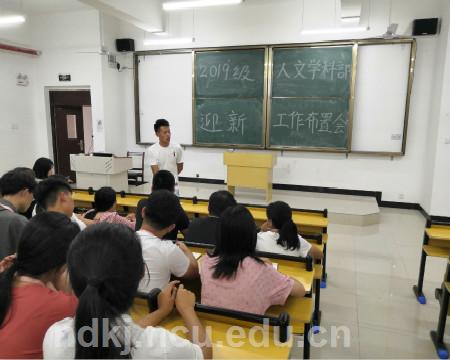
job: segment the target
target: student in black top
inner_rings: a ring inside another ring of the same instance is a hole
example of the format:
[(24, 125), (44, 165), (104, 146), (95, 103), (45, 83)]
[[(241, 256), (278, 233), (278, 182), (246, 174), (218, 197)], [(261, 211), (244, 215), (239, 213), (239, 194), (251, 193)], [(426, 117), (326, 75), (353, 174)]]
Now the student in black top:
[[(152, 192), (159, 190), (167, 190), (173, 193), (175, 192), (175, 181), (174, 177), (170, 171), (166, 170), (159, 170), (153, 177), (152, 188)], [(173, 240), (177, 240), (178, 231), (182, 232), (186, 237), (186, 232), (189, 226), (189, 219), (179, 203), (179, 215), (176, 222), (174, 230), (164, 236), (163, 239)], [(136, 213), (136, 223), (135, 227), (136, 231), (140, 230), (143, 221), (142, 214), (142, 210), (146, 205), (148, 199), (143, 199), (138, 202)]]
[[(42, 157), (36, 160), (32, 169), (34, 173), (37, 183), (43, 180), (48, 178), (50, 176), (54, 175), (54, 165), (53, 161), (47, 158)], [(27, 211), (20, 214), (28, 218), (26, 219), (31, 219), (34, 213), (36, 205), (36, 200), (33, 200), (30, 206)]]
[(54, 165), (53, 161), (47, 158), (40, 158), (35, 161), (33, 168), (37, 181), (43, 180), (53, 175), (54, 175)]
[(190, 225), (185, 239), (187, 242), (191, 242), (216, 245), (220, 232), (220, 217), (227, 208), (236, 205), (236, 201), (232, 194), (227, 191), (223, 190), (215, 192), (210, 196), (208, 206), (209, 216), (194, 219)]

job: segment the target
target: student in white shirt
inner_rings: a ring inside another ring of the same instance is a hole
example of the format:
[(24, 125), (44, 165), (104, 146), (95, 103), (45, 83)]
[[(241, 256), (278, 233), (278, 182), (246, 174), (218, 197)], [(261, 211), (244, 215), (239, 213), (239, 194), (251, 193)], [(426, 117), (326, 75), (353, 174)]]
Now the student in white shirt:
[(259, 251), (282, 254), (283, 255), (305, 257), (309, 255), (315, 259), (321, 259), (323, 255), (322, 251), (317, 247), (309, 243), (298, 234), (296, 226), (292, 219), (292, 211), (288, 204), (281, 201), (270, 203), (267, 209), (267, 221), (261, 228), (262, 231), (258, 234), (256, 249)]
[[(171, 282), (158, 296), (158, 309), (142, 317), (136, 324), (128, 314), (133, 303), (139, 282), (145, 270), (140, 242), (133, 231), (124, 225), (118, 224), (101, 223), (90, 227), (78, 235), (73, 242), (67, 257), (67, 263), (70, 281), (74, 292), (78, 299), (78, 305), (75, 317), (69, 317), (54, 324), (47, 330), (43, 343), (43, 351), (44, 359), (102, 359), (130, 358), (153, 359), (199, 359), (212, 357), (212, 349), (205, 330), (194, 311), (195, 295), (184, 289), (182, 285), (177, 288), (178, 281)], [(172, 312), (175, 306), (179, 313), (188, 332), (188, 340), (181, 338), (167, 330), (155, 327)]]
[(163, 289), (169, 282), (171, 275), (181, 278), (192, 278), (198, 276), (198, 264), (192, 253), (184, 243), (178, 242), (175, 244), (170, 240), (161, 240), (165, 235), (173, 230), (180, 211), (179, 200), (174, 194), (166, 190), (159, 190), (152, 193), (149, 197), (145, 207), (142, 211), (143, 223), (141, 228), (137, 233), (141, 241), (144, 260), (149, 271), (144, 276), (139, 286), (139, 291), (147, 292), (155, 288)]
[(175, 189), (178, 196), (178, 175), (183, 171), (183, 153), (180, 145), (171, 142), (171, 136), (170, 125), (168, 121), (164, 119), (158, 119), (154, 125), (154, 130), (159, 141), (154, 144), (148, 149), (147, 154), (153, 175), (155, 174), (160, 170), (167, 170), (171, 172), (175, 179)]
[(86, 228), (86, 224), (74, 214), (74, 201), (72, 197), (72, 189), (64, 177), (54, 175), (38, 183), (35, 192), (35, 196), (37, 207), (43, 210), (57, 212), (64, 214), (72, 220), (72, 222), (78, 225), (81, 231)]

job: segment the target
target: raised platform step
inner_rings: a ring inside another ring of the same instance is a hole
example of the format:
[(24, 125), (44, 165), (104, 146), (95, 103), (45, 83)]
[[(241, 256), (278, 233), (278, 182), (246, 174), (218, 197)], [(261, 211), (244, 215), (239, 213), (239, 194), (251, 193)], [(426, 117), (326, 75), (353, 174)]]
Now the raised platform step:
[[(379, 223), (380, 210), (375, 198), (371, 197), (332, 194), (281, 190), (273, 190), (273, 201), (281, 200), (289, 203), (292, 208), (314, 209), (321, 210), (327, 207), (330, 222), (335, 223), (351, 225), (371, 225)], [(191, 197), (196, 196), (200, 199), (208, 199), (212, 192), (227, 188), (223, 185), (186, 182), (180, 182), (180, 196), (185, 197)], [(262, 205), (267, 205), (265, 198), (265, 194), (261, 191), (246, 189), (236, 189), (236, 198), (238, 202)], [(146, 184), (139, 186), (130, 186), (130, 192), (137, 193), (150, 193), (151, 184)]]

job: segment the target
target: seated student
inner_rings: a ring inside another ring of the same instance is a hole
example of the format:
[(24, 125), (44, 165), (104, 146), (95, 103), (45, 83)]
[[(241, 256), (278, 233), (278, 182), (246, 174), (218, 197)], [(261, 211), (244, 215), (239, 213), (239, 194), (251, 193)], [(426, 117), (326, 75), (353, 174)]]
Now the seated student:
[(195, 218), (189, 226), (185, 241), (189, 242), (209, 244), (215, 245), (217, 243), (217, 239), (220, 235), (220, 217), (222, 214), (228, 207), (236, 205), (236, 201), (230, 192), (223, 190), (212, 193), (209, 199), (208, 208), (209, 216), (205, 217)]
[(84, 217), (88, 219), (92, 219), (96, 223), (104, 222), (111, 223), (117, 223), (125, 225), (129, 227), (133, 230), (135, 229), (135, 221), (131, 220), (133, 219), (135, 220), (134, 214), (130, 214), (129, 216), (125, 217), (120, 216), (116, 211), (116, 192), (110, 187), (102, 187), (95, 193), (94, 200), (95, 204), (94, 209), (87, 212)]
[(23, 213), (27, 211), (30, 206), (33, 199), (33, 193), (36, 183), (31, 170), (25, 172), (23, 168), (16, 168), (3, 175), (0, 180), (0, 190), (1, 194), (0, 203), (0, 259), (15, 253), (19, 239), (23, 230), (27, 223), (27, 219), (18, 213)]
[[(79, 302), (75, 318), (67, 318), (51, 326), (46, 333), (43, 345), (45, 359), (93, 359), (139, 358), (146, 359), (192, 359), (211, 358), (212, 352), (206, 333), (194, 310), (195, 296), (180, 285), (178, 289), (174, 288), (177, 282), (172, 282), (158, 295), (158, 309), (142, 318), (137, 325), (128, 314), (133, 302), (139, 283), (145, 271), (141, 245), (134, 232), (122, 225), (102, 223), (91, 227), (78, 235), (70, 249), (68, 256), (68, 270), (71, 283)], [(155, 326), (170, 313), (175, 306), (183, 319), (191, 341), (182, 338), (164, 329)]]
[[(153, 176), (152, 187), (152, 192), (159, 190), (167, 190), (175, 194), (175, 179), (171, 172), (167, 170), (160, 170)], [(179, 231), (186, 235), (186, 232), (189, 226), (189, 219), (178, 200), (178, 206), (179, 214), (177, 217), (175, 224), (175, 228), (164, 236), (163, 239), (176, 240)], [(141, 228), (143, 220), (142, 215), (142, 210), (146, 205), (147, 199), (143, 199), (138, 202), (136, 213), (136, 230), (139, 230)]]
[(164, 235), (173, 230), (178, 213), (179, 200), (174, 194), (166, 190), (159, 190), (153, 192), (149, 197), (145, 207), (142, 212), (144, 219), (142, 227), (137, 233), (141, 241), (144, 260), (150, 273), (146, 273), (139, 286), (139, 290), (143, 292), (147, 292), (155, 288), (163, 288), (169, 283), (171, 275), (183, 278), (192, 278), (198, 276), (198, 264), (192, 253), (185, 244), (179, 242), (175, 245), (172, 241), (162, 240)]
[(271, 305), (283, 305), (289, 295), (300, 297), (305, 296), (305, 290), (302, 284), (296, 280), (280, 273), (270, 264), (266, 263), (255, 255), (256, 237), (256, 226), (250, 211), (243, 206), (239, 205), (226, 209), (221, 218), (221, 233), (214, 251), (212, 255), (201, 257), (200, 268), (202, 304), (258, 314), (264, 314)]
[(74, 201), (72, 197), (72, 189), (64, 177), (55, 175), (48, 178), (40, 182), (37, 186), (35, 192), (35, 198), (37, 202), (37, 213), (44, 211), (49, 211), (58, 212), (64, 214), (71, 219), (71, 221), (77, 224), (82, 232), (86, 227), (86, 223), (90, 223), (90, 220), (83, 220), (83, 221), (74, 214)]
[(0, 358), (42, 358), (42, 343), (47, 329), (54, 323), (75, 314), (77, 303), (76, 297), (72, 295), (67, 275), (66, 260), (67, 252), (72, 241), (79, 232), (79, 228), (64, 215), (52, 212), (46, 212), (36, 216), (29, 221), (22, 234), (17, 251), (17, 256), (10, 267), (0, 275)]
[(53, 175), (54, 175), (54, 165), (53, 161), (47, 158), (42, 157), (42, 158), (37, 159), (35, 162), (32, 170), (34, 171), (36, 178), (37, 181), (39, 182)]
[(256, 248), (259, 251), (282, 254), (283, 255), (305, 257), (309, 255), (315, 259), (321, 259), (323, 255), (322, 251), (317, 247), (309, 243), (298, 234), (297, 227), (292, 219), (292, 211), (287, 203), (280, 201), (270, 203), (266, 210), (268, 221), (262, 227), (258, 237)]

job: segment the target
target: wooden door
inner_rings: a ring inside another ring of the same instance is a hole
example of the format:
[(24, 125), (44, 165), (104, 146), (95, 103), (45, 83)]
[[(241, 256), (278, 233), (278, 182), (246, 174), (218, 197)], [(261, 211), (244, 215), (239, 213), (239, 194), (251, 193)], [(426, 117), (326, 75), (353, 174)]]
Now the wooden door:
[(55, 169), (56, 173), (67, 177), (76, 182), (75, 172), (71, 171), (70, 164), (70, 154), (77, 154), (85, 152), (85, 143), (83, 121), (83, 105), (90, 105), (90, 91), (52, 91), (50, 94), (53, 142)]
[(56, 144), (57, 152), (58, 174), (70, 177), (71, 180), (75, 182), (76, 180), (75, 172), (70, 169), (70, 154), (75, 154), (84, 153), (84, 137), (83, 120), (82, 107), (55, 107), (55, 122)]

